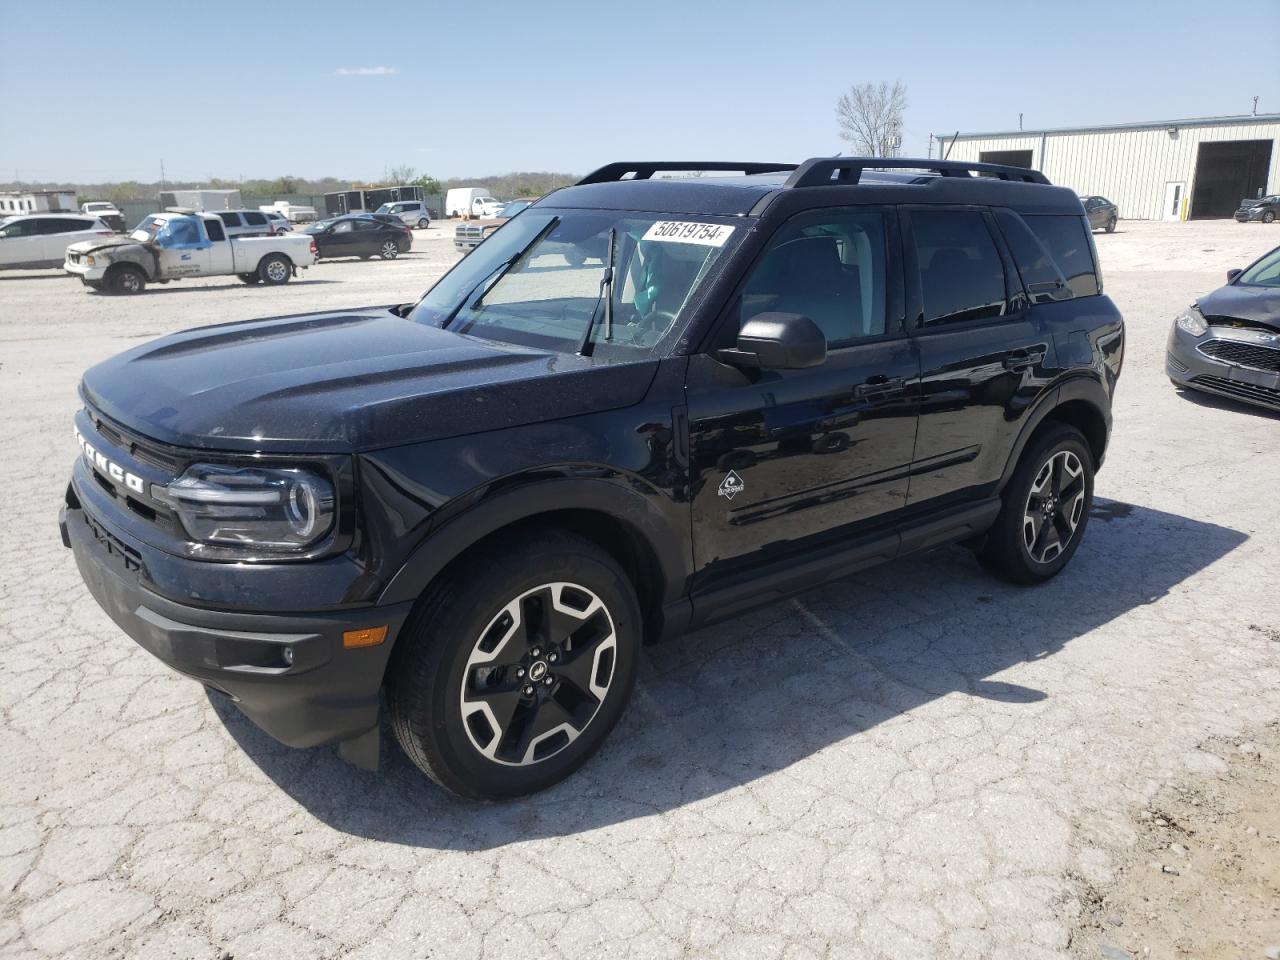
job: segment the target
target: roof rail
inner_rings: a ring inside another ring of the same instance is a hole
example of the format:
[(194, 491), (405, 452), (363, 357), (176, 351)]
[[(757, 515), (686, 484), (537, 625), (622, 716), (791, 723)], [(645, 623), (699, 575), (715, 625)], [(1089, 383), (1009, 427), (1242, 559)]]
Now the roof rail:
[(576, 185), (582, 185), (623, 180), (628, 173), (632, 175), (629, 179), (642, 180), (651, 178), (656, 171), (740, 171), (749, 175), (754, 174), (795, 171), (798, 165), (791, 163), (744, 162), (718, 161), (692, 161), (686, 162), (664, 161), (624, 161), (606, 164), (579, 180)]
[(857, 184), (865, 169), (919, 169), (934, 172), (943, 177), (968, 177), (973, 173), (988, 174), (1003, 180), (1013, 180), (1047, 185), (1051, 182), (1039, 171), (1020, 167), (988, 163), (910, 158), (850, 157), (813, 158), (799, 165), (784, 184), (785, 188)]

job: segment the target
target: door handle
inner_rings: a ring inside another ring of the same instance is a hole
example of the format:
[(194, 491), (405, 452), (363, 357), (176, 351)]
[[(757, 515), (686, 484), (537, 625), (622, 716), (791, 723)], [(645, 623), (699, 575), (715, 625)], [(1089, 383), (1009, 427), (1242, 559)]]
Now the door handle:
[(1032, 349), (1019, 349), (1013, 351), (1002, 359), (1002, 365), (1007, 370), (1014, 371), (1023, 370), (1034, 366), (1043, 361), (1046, 355), (1046, 350), (1042, 348), (1034, 348)]
[(864, 383), (855, 386), (853, 390), (854, 399), (866, 399), (872, 397), (879, 399), (892, 397), (901, 394), (905, 391), (905, 379), (901, 377), (895, 377), (891, 378), (885, 375), (876, 375), (868, 378)]

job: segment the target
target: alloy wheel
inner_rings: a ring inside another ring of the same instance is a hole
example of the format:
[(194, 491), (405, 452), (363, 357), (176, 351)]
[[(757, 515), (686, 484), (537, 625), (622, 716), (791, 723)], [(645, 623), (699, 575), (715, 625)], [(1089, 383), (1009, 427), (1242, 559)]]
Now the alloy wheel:
[(1075, 535), (1083, 515), (1087, 490), (1084, 466), (1072, 450), (1061, 450), (1051, 455), (1035, 475), (1024, 510), (1023, 527), (1023, 543), (1032, 561), (1047, 565), (1063, 553)]
[(399, 252), (397, 244), (393, 241), (387, 241), (382, 245), (381, 252), (381, 256), (385, 259), (395, 259)]
[(614, 619), (600, 597), (579, 583), (553, 582), (536, 587), (507, 602), (481, 633), (466, 661), (460, 695), (462, 722), (472, 746), (490, 761), (511, 766), (527, 766), (550, 758), (577, 739), (599, 712), (613, 681), (617, 642)]
[(266, 271), (269, 280), (276, 283), (283, 282), (288, 277), (288, 270), (286, 264), (282, 261), (278, 260), (274, 260), (268, 263)]

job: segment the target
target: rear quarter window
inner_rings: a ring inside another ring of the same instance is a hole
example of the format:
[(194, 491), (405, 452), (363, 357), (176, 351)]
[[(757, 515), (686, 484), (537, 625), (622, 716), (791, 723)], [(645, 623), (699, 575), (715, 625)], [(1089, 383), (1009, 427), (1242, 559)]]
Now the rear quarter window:
[(1078, 297), (1100, 294), (1100, 287), (1090, 234), (1085, 218), (1068, 215), (1024, 215), (1022, 218), (1041, 243), (1065, 278), (1073, 296)]
[(243, 214), (246, 224), (257, 226), (265, 225), (267, 221), (266, 217), (263, 213), (247, 212)]

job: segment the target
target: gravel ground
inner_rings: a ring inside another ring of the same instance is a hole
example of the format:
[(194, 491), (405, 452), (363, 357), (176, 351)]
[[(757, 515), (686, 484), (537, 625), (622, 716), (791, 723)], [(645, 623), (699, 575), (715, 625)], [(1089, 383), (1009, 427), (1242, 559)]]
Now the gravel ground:
[[(1151, 834), (1141, 814), (1231, 776), (1233, 745), (1262, 743), (1254, 764), (1278, 763), (1266, 725), (1280, 716), (1279, 516), (1280, 416), (1174, 391), (1163, 373), (1163, 346), (1172, 314), (1280, 239), (1280, 229), (1220, 223), (1130, 224), (1097, 239), (1110, 292), (1128, 319), (1128, 352), (1115, 412), (1117, 424), (1091, 527), (1072, 565), (1050, 585), (1027, 591), (992, 580), (958, 547), (906, 559), (647, 651), (633, 706), (599, 758), (565, 784), (526, 801), (497, 806), (456, 802), (418, 776), (388, 743), (379, 775), (345, 766), (330, 749), (286, 750), (120, 635), (87, 594), (56, 532), (56, 513), (75, 448), (70, 427), (81, 370), (135, 342), (185, 327), (272, 314), (412, 299), (454, 259), (446, 225), (419, 235), (413, 253), (394, 263), (323, 263), (283, 289), (250, 288), (220, 279), (173, 284), (130, 299), (94, 295), (57, 273), (0, 274), (0, 469), (11, 546), (0, 562), (0, 957), (541, 957), (987, 957), (1140, 956), (1165, 901), (1126, 891), (1139, 867), (1151, 882), (1202, 883), (1205, 904), (1214, 897), (1214, 849), (1198, 848), (1177, 876), (1149, 869)], [(1220, 956), (1258, 957), (1280, 938), (1278, 848), (1260, 833), (1236, 855), (1272, 884), (1232, 916)], [(1256, 797), (1214, 810), (1227, 819), (1270, 805)], [(1254, 770), (1247, 783), (1276, 783)]]

